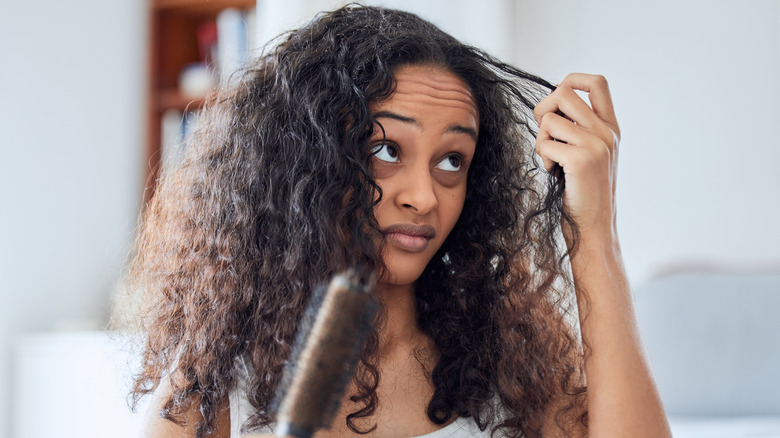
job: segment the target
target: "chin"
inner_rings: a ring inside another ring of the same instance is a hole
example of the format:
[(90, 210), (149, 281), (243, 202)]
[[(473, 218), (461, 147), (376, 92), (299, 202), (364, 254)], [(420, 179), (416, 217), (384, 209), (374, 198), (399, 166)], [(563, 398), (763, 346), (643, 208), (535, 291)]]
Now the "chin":
[(400, 274), (395, 273), (388, 276), (383, 275), (379, 280), (379, 284), (390, 286), (406, 286), (413, 285), (417, 280), (420, 276), (422, 272), (415, 274)]
[(398, 260), (391, 257), (386, 263), (386, 270), (381, 276), (379, 280), (380, 284), (395, 286), (405, 286), (414, 284), (422, 274), (429, 260), (425, 259), (424, 263), (414, 260)]

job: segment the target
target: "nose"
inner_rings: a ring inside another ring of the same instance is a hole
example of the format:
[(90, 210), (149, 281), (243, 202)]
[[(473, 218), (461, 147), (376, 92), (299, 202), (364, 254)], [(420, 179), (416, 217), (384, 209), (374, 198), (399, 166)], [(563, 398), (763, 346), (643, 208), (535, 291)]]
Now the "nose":
[(435, 209), (438, 205), (438, 200), (434, 188), (434, 182), (429, 169), (417, 169), (407, 173), (399, 191), (396, 201), (399, 207), (403, 209), (410, 209), (419, 215), (426, 215)]

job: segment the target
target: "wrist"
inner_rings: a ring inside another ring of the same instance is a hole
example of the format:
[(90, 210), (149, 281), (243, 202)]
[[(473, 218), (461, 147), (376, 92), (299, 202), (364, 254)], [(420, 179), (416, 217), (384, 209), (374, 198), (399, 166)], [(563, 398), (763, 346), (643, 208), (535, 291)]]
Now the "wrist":
[(576, 248), (574, 252), (571, 256), (571, 262), (575, 277), (579, 277), (583, 270), (589, 270), (614, 272), (616, 269), (621, 272), (624, 270), (623, 265), (621, 247), (616, 233), (611, 231), (580, 230)]
[(620, 255), (620, 243), (616, 232), (611, 229), (607, 230), (584, 229), (579, 231), (578, 240), (578, 252), (611, 254)]
[[(617, 231), (615, 226), (612, 224), (609, 226), (584, 226), (578, 225), (577, 230), (577, 253), (583, 252), (610, 253), (614, 253), (620, 256), (620, 246)], [(573, 233), (568, 223), (562, 221), (562, 232), (568, 247), (572, 246)]]

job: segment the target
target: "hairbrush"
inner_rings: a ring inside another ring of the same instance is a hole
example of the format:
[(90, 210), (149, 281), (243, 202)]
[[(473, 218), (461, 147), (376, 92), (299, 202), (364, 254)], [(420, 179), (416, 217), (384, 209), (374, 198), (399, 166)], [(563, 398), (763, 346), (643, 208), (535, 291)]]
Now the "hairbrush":
[(281, 437), (309, 438), (319, 429), (329, 427), (352, 376), (365, 342), (371, 330), (378, 306), (372, 295), (373, 279), (369, 280), (367, 285), (361, 282), (357, 274), (351, 270), (333, 277), (323, 295), (322, 289), (314, 292), (294, 349), (290, 363), (286, 370), (277, 395), (280, 400), (277, 411), (275, 434)]

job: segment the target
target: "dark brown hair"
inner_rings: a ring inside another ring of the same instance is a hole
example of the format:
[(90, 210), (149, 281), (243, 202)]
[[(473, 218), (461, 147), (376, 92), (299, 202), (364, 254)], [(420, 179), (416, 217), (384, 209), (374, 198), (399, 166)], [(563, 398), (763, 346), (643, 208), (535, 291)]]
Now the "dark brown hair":
[[(562, 208), (560, 181), (537, 168), (533, 146), (534, 128), (532, 109), (554, 86), (458, 41), (413, 14), (383, 8), (350, 6), (317, 17), (311, 24), (288, 34), (275, 48), (249, 65), (231, 86), (215, 94), (204, 108), (199, 131), (188, 141), (183, 162), (161, 177), (157, 191), (145, 210), (127, 272), (128, 289), (142, 294), (146, 340), (143, 365), (133, 391), (136, 398), (154, 391), (168, 375), (173, 391), (161, 414), (181, 422), (184, 411), (195, 408), (203, 415), (196, 432), (201, 437), (213, 429), (218, 409), (236, 383), (235, 358), (246, 357), (255, 369), (246, 392), (256, 411), (247, 426), (251, 428), (272, 423), (271, 403), (311, 291), (334, 273), (354, 265), (381, 269), (373, 209), (382, 193), (371, 175), (368, 143), (374, 124), (368, 105), (389, 97), (395, 87), (394, 72), (402, 65), (424, 64), (447, 69), (469, 85), (479, 110), (479, 138), (469, 173), (465, 206), (457, 224), (416, 285), (419, 325), (435, 342), (441, 357), (430, 375), (436, 391), (428, 405), (428, 418), (440, 424), (455, 416), (472, 417), (481, 428), (492, 427), (511, 436), (536, 436), (552, 416), (564, 431), (586, 418), (581, 346), (567, 316), (572, 304), (566, 267), (568, 250), (561, 245), (560, 222), (569, 220)], [(373, 334), (362, 356), (354, 399), (362, 408), (348, 416), (348, 426), (357, 431), (355, 420), (373, 415), (378, 403), (377, 333)]]

